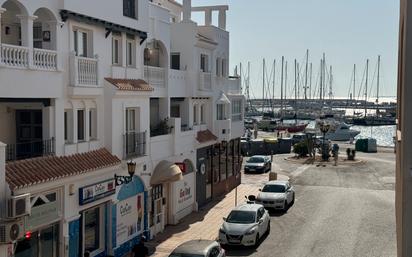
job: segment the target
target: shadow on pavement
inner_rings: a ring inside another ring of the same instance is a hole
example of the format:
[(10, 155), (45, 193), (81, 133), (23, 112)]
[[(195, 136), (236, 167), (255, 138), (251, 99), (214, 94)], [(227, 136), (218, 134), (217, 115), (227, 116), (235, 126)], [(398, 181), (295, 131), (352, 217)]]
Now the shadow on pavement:
[(221, 196), (208, 203), (204, 207), (200, 208), (198, 212), (194, 212), (186, 217), (182, 222), (176, 225), (167, 225), (164, 231), (156, 235), (153, 239), (149, 241), (145, 244), (149, 249), (149, 254), (151, 255), (156, 252), (157, 246), (159, 245), (168, 239), (173, 235), (182, 232), (186, 231), (190, 226), (192, 224), (203, 221), (207, 213), (211, 210), (218, 204), (219, 204), (225, 196)]
[(268, 237), (268, 233), (267, 233), (260, 239), (258, 247), (256, 248), (253, 246), (246, 247), (244, 246), (226, 246), (224, 247), (227, 256), (249, 256), (257, 252), (258, 249), (261, 243)]

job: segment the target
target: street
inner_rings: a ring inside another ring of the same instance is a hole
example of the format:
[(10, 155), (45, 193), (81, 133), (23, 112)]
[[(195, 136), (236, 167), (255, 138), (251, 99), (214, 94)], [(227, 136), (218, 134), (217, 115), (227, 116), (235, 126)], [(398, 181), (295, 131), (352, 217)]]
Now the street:
[[(357, 153), (358, 162), (348, 164), (342, 162), (336, 167), (329, 163), (324, 166), (319, 163), (304, 164), (299, 160), (290, 160), (293, 154), (273, 156), (272, 170), (278, 172), (280, 180), (289, 178), (296, 191), (296, 202), (287, 212), (270, 212), (271, 218), (271, 233), (263, 240), (258, 248), (230, 247), (226, 249), (227, 256), (298, 257), (306, 256), (327, 257), (351, 256), (362, 257), (396, 257), (394, 194), (395, 156), (389, 149), (383, 149), (380, 153), (372, 154)], [(155, 249), (154, 257), (167, 256), (176, 246), (185, 241), (195, 238), (216, 239), (218, 230), (223, 222), (222, 217), (227, 216), (234, 204), (234, 190), (217, 202), (212, 203), (198, 212), (194, 213), (183, 222), (176, 226), (168, 227), (165, 232), (148, 244)], [(244, 202), (244, 196), (248, 194), (257, 194), (259, 189), (268, 179), (268, 174), (242, 174), (242, 183), (238, 188), (238, 204)]]
[[(337, 168), (329, 164), (325, 167), (313, 165), (301, 165), (284, 160), (285, 156), (274, 156), (274, 170), (279, 170), (286, 175), (291, 175), (291, 181), (296, 191), (296, 202), (286, 213), (278, 212), (271, 212), (271, 233), (261, 244), (257, 249), (227, 248), (227, 256), (285, 256), (289, 257), (316, 256), (332, 256), (387, 257), (396, 256), (394, 194), (394, 172), (395, 168), (394, 153), (387, 152), (376, 154), (359, 154), (359, 158), (365, 162), (351, 165), (340, 164)], [(243, 183), (257, 186), (267, 180), (267, 174), (251, 175), (244, 175)]]

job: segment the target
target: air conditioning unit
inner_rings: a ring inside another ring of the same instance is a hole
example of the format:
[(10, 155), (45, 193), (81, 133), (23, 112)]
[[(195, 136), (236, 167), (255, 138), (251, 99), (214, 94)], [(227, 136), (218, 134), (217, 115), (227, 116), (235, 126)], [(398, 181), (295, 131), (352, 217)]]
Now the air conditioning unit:
[(31, 211), (30, 194), (22, 194), (24, 195), (13, 196), (9, 199), (7, 207), (7, 212), (8, 218), (17, 218), (22, 216), (29, 215)]
[(15, 241), (23, 237), (25, 232), (24, 229), (24, 223), (23, 219), (17, 219), (19, 220), (9, 221), (11, 222), (0, 223), (0, 244), (7, 244)]

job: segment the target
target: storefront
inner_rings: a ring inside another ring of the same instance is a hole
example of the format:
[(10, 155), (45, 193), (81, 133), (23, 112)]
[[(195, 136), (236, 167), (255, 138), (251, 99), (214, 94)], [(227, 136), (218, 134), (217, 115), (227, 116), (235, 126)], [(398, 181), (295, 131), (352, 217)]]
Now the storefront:
[(150, 236), (148, 232), (147, 207), (147, 199), (148, 193), (145, 189), (144, 183), (138, 176), (134, 176), (130, 183), (122, 185), (118, 191), (116, 204), (113, 204), (111, 213), (112, 217), (111, 224), (112, 224), (111, 233), (113, 252), (113, 256), (120, 257), (132, 251), (134, 245), (138, 243), (141, 239), (142, 234), (144, 234), (148, 237)]
[(107, 255), (109, 249), (108, 238), (110, 229), (109, 224), (109, 212), (111, 205), (110, 196), (115, 194), (115, 182), (113, 178), (89, 185), (85, 186), (79, 188), (79, 198), (78, 207), (80, 210), (78, 219), (74, 220), (69, 223), (69, 256), (72, 257), (83, 256), (85, 252), (89, 252), (91, 257), (102, 257)]
[(225, 141), (214, 145), (201, 148), (197, 150), (197, 164), (198, 172), (196, 178), (196, 200), (199, 207), (203, 206), (212, 199), (228, 192), (240, 184), (240, 170), (242, 162), (242, 158), (240, 154), (240, 139), (234, 139), (228, 142)]
[(183, 175), (183, 179), (175, 182), (171, 185), (172, 189), (173, 205), (172, 212), (173, 214), (174, 224), (176, 224), (184, 217), (188, 215), (193, 212), (194, 208), (195, 200), (195, 171), (191, 160), (185, 159), (182, 163), (178, 163)]
[(61, 197), (61, 190), (57, 189), (35, 194), (31, 198), (31, 215), (25, 218), (26, 232), (25, 237), (17, 242), (14, 257), (57, 257), (62, 256), (61, 237), (61, 219), (62, 215), (61, 208), (62, 204)]

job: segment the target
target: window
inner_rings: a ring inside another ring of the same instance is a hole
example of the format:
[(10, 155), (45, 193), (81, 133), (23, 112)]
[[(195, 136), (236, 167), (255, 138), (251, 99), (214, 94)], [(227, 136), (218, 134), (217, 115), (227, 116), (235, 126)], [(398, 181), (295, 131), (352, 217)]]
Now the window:
[(64, 111), (64, 140), (67, 141), (68, 141), (68, 112), (66, 111)]
[(85, 121), (84, 110), (78, 110), (77, 113), (77, 119), (78, 125), (77, 123), (78, 138), (76, 138), (80, 141), (84, 141), (85, 139)]
[(126, 45), (126, 52), (127, 66), (132, 67), (136, 66), (135, 65), (135, 50), (134, 52), (135, 46), (135, 42), (133, 38), (133, 40), (129, 39), (128, 38)]
[(121, 38), (118, 36), (113, 36), (112, 43), (112, 64), (120, 65), (121, 63)]
[(201, 124), (205, 124), (206, 123), (205, 120), (205, 106), (203, 103), (200, 108), (201, 108), (200, 111), (200, 116), (201, 114), (200, 120)]
[(222, 77), (226, 77), (227, 76), (226, 65), (226, 59), (222, 59), (221, 64), (221, 75)]
[(226, 119), (225, 115), (226, 117), (225, 112), (225, 105), (223, 104), (217, 104), (217, 120), (224, 120)]
[(204, 54), (201, 54), (200, 61), (200, 67), (201, 71), (206, 72), (208, 72), (208, 56)]
[(35, 48), (42, 49), (42, 43), (43, 39), (42, 34), (42, 28), (41, 24), (35, 24), (33, 27), (33, 47)]
[(171, 69), (178, 70), (180, 70), (180, 53), (172, 53), (171, 56)]
[(132, 108), (127, 108), (126, 111), (126, 133), (131, 133), (136, 132), (136, 109)]
[(84, 232), (83, 231), (84, 239), (84, 252), (89, 252), (91, 253), (95, 251), (100, 249), (101, 242), (100, 238), (100, 234), (104, 233), (100, 231), (101, 221), (101, 210), (99, 207), (91, 210), (88, 210), (83, 213), (83, 220), (84, 228), (83, 226)]
[(89, 138), (92, 139), (97, 139), (97, 113), (96, 109), (90, 109), (89, 112)]
[(194, 105), (193, 108), (193, 124), (196, 125), (197, 125), (198, 121), (197, 123), (197, 117), (198, 119), (197, 114), (197, 105)]
[(216, 61), (216, 76), (219, 77), (221, 73), (220, 72), (220, 58), (217, 58)]
[(74, 49), (77, 56), (87, 57), (88, 55), (88, 36), (87, 32), (79, 30), (74, 30)]
[(242, 119), (242, 100), (233, 100), (232, 103), (232, 121), (241, 121)]
[(136, 18), (136, 6), (135, 1), (137, 0), (123, 0), (123, 15), (127, 17), (134, 18)]

